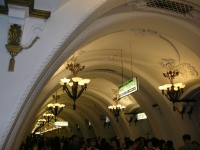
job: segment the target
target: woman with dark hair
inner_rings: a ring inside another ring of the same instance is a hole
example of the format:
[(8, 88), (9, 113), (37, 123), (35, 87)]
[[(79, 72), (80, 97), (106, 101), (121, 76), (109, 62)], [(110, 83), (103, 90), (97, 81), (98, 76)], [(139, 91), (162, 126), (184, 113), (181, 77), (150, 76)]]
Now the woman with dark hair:
[(112, 139), (111, 142), (111, 150), (122, 150), (121, 145), (120, 147), (120, 143), (118, 139)]
[(90, 141), (89, 148), (86, 150), (99, 150), (97, 147), (97, 140), (95, 139), (90, 139)]

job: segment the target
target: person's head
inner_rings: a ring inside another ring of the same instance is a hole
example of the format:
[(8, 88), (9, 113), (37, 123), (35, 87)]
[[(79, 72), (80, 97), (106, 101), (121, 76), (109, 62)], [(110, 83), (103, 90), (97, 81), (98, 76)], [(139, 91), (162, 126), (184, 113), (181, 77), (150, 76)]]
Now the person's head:
[(153, 147), (152, 140), (148, 139), (147, 141), (146, 139), (146, 145), (147, 149), (153, 149)]
[(90, 146), (92, 147), (96, 147), (97, 140), (95, 139), (91, 139), (90, 142)]
[(145, 138), (143, 137), (138, 137), (137, 141), (138, 141), (139, 144), (144, 145), (145, 143)]
[(159, 146), (161, 150), (166, 149), (166, 144), (165, 140), (159, 140)]
[(127, 146), (128, 150), (136, 150), (137, 149), (137, 145), (136, 141), (129, 140), (127, 143)]
[(76, 143), (79, 143), (79, 137), (78, 136), (74, 134), (73, 136), (72, 134), (71, 140)]
[(151, 139), (153, 147), (159, 147), (160, 146), (159, 143), (159, 139), (155, 137), (151, 138)]
[(185, 144), (186, 143), (190, 143), (191, 139), (191, 136), (188, 134), (184, 134), (182, 137), (182, 138)]
[(168, 140), (166, 144), (167, 148), (169, 149), (173, 149), (174, 148), (173, 143), (173, 141), (169, 140)]
[(119, 148), (120, 147), (120, 143), (118, 139), (112, 139), (111, 142), (111, 147), (114, 148)]

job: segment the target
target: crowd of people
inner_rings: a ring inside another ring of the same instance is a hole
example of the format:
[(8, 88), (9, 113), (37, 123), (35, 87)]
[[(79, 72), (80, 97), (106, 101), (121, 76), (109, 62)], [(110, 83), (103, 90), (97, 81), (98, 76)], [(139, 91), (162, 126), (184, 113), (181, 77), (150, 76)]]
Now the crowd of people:
[[(86, 140), (86, 141), (82, 138), (81, 138), (76, 135), (74, 135), (70, 138), (60, 138), (58, 137), (45, 139), (45, 141), (42, 137), (36, 138), (31, 137), (27, 137), (26, 142), (21, 145), (20, 149), (23, 150), (23, 149), (28, 150), (81, 150), (175, 150), (173, 143), (173, 141), (169, 140), (166, 141), (158, 138), (154, 137), (150, 139), (146, 139), (143, 137), (139, 137), (134, 140), (133, 140), (128, 137), (124, 137), (123, 142), (122, 140), (120, 145), (120, 139), (116, 137), (109, 139), (108, 141), (104, 138), (91, 138)], [(191, 140), (191, 136), (188, 134), (183, 134), (182, 138), (184, 145), (179, 147), (178, 150), (200, 150), (200, 147), (198, 142), (197, 141), (193, 141)]]

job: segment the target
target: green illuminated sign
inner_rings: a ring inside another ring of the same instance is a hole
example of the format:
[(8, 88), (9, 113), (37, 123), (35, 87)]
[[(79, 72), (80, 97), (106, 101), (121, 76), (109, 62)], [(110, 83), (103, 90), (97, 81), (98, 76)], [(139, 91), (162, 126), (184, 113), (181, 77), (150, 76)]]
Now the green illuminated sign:
[(136, 77), (132, 78), (134, 79), (129, 80), (120, 86), (118, 87), (119, 93), (119, 98), (121, 98), (130, 94), (139, 90), (139, 86), (138, 81)]

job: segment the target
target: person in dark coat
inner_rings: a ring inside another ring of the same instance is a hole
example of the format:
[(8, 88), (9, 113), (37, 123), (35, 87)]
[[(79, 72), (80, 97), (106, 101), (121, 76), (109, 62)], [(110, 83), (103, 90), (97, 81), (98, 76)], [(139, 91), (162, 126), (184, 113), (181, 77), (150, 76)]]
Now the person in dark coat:
[(67, 146), (67, 150), (80, 150), (80, 148), (79, 141), (80, 141), (78, 136), (77, 135), (73, 135), (70, 139), (70, 140)]

